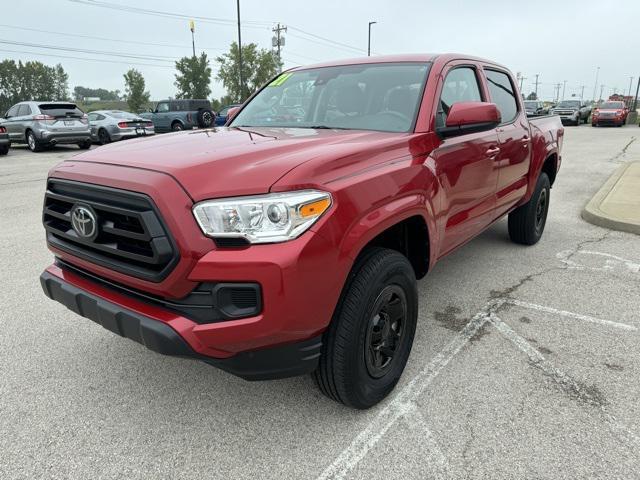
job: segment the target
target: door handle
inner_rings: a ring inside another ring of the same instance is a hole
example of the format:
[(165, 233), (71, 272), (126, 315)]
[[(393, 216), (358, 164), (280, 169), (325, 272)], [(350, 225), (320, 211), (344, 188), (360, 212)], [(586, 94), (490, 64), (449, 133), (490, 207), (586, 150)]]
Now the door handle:
[(498, 147), (492, 147), (485, 151), (485, 155), (489, 157), (494, 157), (498, 155), (500, 151), (500, 148)]
[(520, 141), (523, 147), (524, 148), (528, 148), (528, 146), (530, 142), (530, 138), (528, 136), (523, 138)]

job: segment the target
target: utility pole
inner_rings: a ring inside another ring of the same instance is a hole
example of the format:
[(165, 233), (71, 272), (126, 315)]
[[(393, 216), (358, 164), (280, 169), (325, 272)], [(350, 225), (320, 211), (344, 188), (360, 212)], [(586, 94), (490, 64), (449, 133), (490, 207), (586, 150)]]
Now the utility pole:
[(370, 21), (368, 24), (368, 47), (367, 52), (368, 52), (367, 56), (370, 56), (371, 50), (371, 27), (372, 25), (378, 23), (375, 21)]
[[(598, 81), (600, 67), (598, 65), (596, 73), (596, 77), (594, 85), (594, 89), (593, 93), (594, 101), (595, 101), (596, 92)], [(602, 97), (602, 93), (601, 92), (600, 98)]]
[(523, 87), (523, 83), (525, 79), (526, 81), (526, 77), (523, 76), (521, 72), (517, 72), (517, 80), (519, 84), (519, 89), (521, 94), (525, 93), (522, 91)]
[(565, 93), (567, 80), (564, 80), (563, 82), (562, 99), (563, 101), (565, 98)]
[(285, 44), (285, 37), (281, 36), (281, 32), (287, 32), (287, 26), (282, 26), (278, 23), (272, 30), (276, 35), (272, 39), (272, 46), (277, 49), (277, 53), (278, 59), (281, 63), (281, 49)]
[(559, 99), (560, 93), (560, 88), (562, 85), (562, 83), (558, 83), (556, 84), (555, 85), (556, 94), (555, 97), (555, 102), (557, 103)]
[(635, 77), (631, 76), (630, 77), (629, 92), (628, 96), (631, 96), (631, 92), (633, 79)]
[(581, 101), (584, 101), (584, 93), (585, 85), (581, 85)]
[(599, 95), (598, 101), (602, 99), (603, 94), (603, 90), (605, 86), (602, 84), (599, 86), (601, 87), (600, 90), (600, 97)]
[(242, 60), (242, 55), (241, 32), (240, 9), (240, 0), (237, 0), (237, 19), (238, 41), (238, 54), (239, 74), (240, 92), (240, 96), (239, 101), (242, 102), (244, 101), (243, 97), (244, 91), (244, 85), (242, 73), (242, 67), (243, 69)]
[(538, 86), (540, 82), (538, 81), (539, 75), (540, 74), (535, 74), (535, 79), (536, 77), (535, 84), (535, 94), (537, 100), (538, 98)]
[(632, 112), (636, 112), (638, 96), (640, 92), (640, 75), (639, 75), (637, 83), (636, 93), (633, 101)]
[(189, 27), (192, 34), (192, 41), (193, 55), (194, 59), (196, 57), (195, 48), (194, 31), (195, 33), (195, 22), (192, 20), (190, 20), (189, 23)]

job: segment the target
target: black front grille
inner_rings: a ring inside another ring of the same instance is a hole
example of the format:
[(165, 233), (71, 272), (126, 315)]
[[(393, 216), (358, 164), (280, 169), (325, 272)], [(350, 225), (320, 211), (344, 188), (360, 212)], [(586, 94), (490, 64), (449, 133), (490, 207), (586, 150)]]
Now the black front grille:
[[(149, 197), (143, 194), (123, 190), (64, 180), (50, 179), (47, 185), (43, 213), (43, 223), (47, 233), (47, 241), (54, 247), (83, 259), (119, 272), (150, 281), (158, 282), (165, 278), (178, 261), (179, 257), (176, 247), (155, 206)], [(97, 219), (98, 228), (97, 235), (90, 239), (83, 238), (76, 233), (71, 224), (71, 211), (77, 205), (88, 207), (94, 211)]]

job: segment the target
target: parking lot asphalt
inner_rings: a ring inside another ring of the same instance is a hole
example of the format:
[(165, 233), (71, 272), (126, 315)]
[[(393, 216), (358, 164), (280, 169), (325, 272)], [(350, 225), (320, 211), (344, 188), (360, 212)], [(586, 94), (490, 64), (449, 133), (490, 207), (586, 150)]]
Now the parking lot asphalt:
[(251, 384), (202, 363), (160, 356), (116, 335), (48, 300), (40, 290), (38, 275), (53, 260), (45, 245), (40, 213), (47, 169), (78, 151), (74, 146), (35, 154), (14, 147), (8, 157), (0, 157), (0, 250), (2, 270), (0, 298), (0, 479), (68, 478), (182, 478), (320, 479), (527, 478), (640, 478), (640, 236), (599, 228), (580, 219), (582, 208), (621, 163), (640, 159), (640, 128), (599, 128), (567, 126), (562, 167), (553, 190), (549, 217), (542, 241), (532, 248), (511, 244), (504, 219), (438, 264), (420, 284), (420, 313), (414, 348), (400, 384), (386, 402), (366, 412), (350, 410), (323, 397), (307, 377)]

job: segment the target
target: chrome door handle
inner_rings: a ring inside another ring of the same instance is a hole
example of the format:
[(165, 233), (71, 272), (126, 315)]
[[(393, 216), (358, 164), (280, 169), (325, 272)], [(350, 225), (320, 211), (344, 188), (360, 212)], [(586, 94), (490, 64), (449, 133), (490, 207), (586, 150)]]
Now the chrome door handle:
[(489, 149), (485, 151), (485, 155), (489, 157), (494, 157), (498, 155), (500, 151), (500, 148), (498, 147), (492, 147), (494, 148), (489, 148)]

